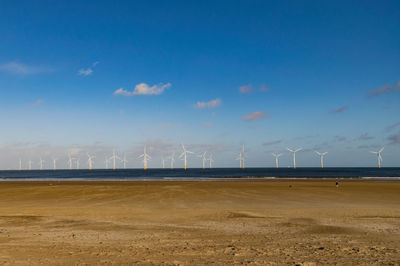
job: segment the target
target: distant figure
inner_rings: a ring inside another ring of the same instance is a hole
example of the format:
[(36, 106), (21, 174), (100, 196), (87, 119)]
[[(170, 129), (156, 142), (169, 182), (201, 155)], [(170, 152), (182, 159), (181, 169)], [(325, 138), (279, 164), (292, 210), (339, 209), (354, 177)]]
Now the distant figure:
[(336, 188), (340, 187), (339, 186), (339, 183), (340, 182), (336, 181)]

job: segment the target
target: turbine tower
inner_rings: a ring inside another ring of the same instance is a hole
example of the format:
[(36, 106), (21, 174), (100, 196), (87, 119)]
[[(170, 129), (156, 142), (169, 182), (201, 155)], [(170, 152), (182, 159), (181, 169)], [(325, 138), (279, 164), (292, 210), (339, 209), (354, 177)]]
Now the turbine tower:
[(174, 159), (175, 153), (174, 151), (170, 157), (169, 157), (171, 161), (170, 164), (170, 168), (173, 169), (174, 169), (174, 165), (175, 157)]
[(212, 168), (212, 162), (214, 162), (213, 157), (212, 159), (212, 155), (211, 153), (209, 159), (208, 157), (209, 164), (209, 168)]
[(73, 164), (73, 159), (70, 153), (68, 155), (68, 160), (69, 170), (72, 170)]
[(107, 158), (105, 158), (105, 169), (109, 169), (109, 159)]
[(56, 170), (56, 164), (57, 158), (53, 158), (53, 170)]
[(147, 168), (147, 163), (149, 159), (150, 161), (151, 157), (147, 154), (146, 149), (146, 144), (144, 147), (144, 153), (137, 158), (142, 158), (143, 156), (144, 170), (148, 169)]
[(40, 162), (39, 160), (40, 166), (40, 170), (43, 170), (43, 163), (46, 161), (42, 160), (41, 156), (40, 158)]
[(19, 170), (22, 170), (22, 161), (23, 160), (19, 159)]
[(126, 163), (129, 161), (126, 160), (126, 156), (124, 153), (124, 156), (122, 160), (121, 160), (123, 163), (123, 169), (126, 169)]
[(279, 168), (278, 162), (278, 158), (283, 155), (281, 154), (283, 153), (278, 154), (272, 153), (272, 154), (275, 158), (276, 164), (276, 168)]
[(323, 159), (324, 157), (328, 152), (321, 153), (317, 151), (315, 151), (316, 154), (320, 156), (321, 166), (321, 168), (324, 168)]
[(375, 152), (376, 151), (369, 151), (372, 153), (377, 155), (378, 163), (378, 168), (380, 168), (381, 162), (383, 160), (381, 154), (383, 152), (384, 148), (383, 146), (379, 151)]
[(188, 169), (187, 168), (187, 154), (194, 154), (193, 152), (186, 150), (183, 144), (181, 144), (183, 151), (181, 155), (178, 157), (181, 158), (184, 160), (184, 170)]
[(80, 160), (78, 157), (76, 160), (76, 169), (78, 170), (80, 167)]
[(204, 152), (204, 153), (198, 156), (198, 157), (202, 158), (202, 168), (205, 169), (205, 164), (208, 159), (206, 157), (206, 152)]
[(242, 150), (242, 157), (241, 155), (242, 159), (242, 167), (244, 170), (245, 166), (245, 147), (243, 143)]
[(116, 159), (120, 159), (121, 161), (121, 158), (116, 155), (115, 149), (113, 149), (113, 154), (110, 158), (111, 161), (112, 159), (113, 163), (113, 170), (116, 170)]
[(28, 165), (28, 170), (32, 170), (32, 162), (29, 158)]
[(88, 152), (87, 154), (88, 158), (89, 170), (92, 170), (93, 168), (93, 160), (95, 157), (96, 156), (90, 155)]
[(296, 152), (298, 152), (302, 150), (302, 148), (298, 148), (297, 150), (293, 150), (288, 148), (286, 149), (293, 154), (293, 166), (294, 170), (296, 168), (295, 157)]
[(242, 152), (240, 152), (238, 157), (235, 159), (240, 161), (240, 168), (242, 168), (242, 159), (243, 155), (242, 157)]
[(165, 167), (165, 160), (163, 156), (161, 159), (162, 165), (163, 170)]

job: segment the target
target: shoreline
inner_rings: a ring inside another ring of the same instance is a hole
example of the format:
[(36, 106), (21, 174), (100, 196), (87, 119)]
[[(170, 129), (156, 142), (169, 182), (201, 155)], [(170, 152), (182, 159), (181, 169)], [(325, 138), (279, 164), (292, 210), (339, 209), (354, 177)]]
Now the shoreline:
[(0, 183), (3, 182), (248, 182), (268, 182), (291, 181), (338, 181), (345, 182), (350, 181), (369, 182), (400, 182), (400, 177), (147, 177), (145, 178), (0, 178)]

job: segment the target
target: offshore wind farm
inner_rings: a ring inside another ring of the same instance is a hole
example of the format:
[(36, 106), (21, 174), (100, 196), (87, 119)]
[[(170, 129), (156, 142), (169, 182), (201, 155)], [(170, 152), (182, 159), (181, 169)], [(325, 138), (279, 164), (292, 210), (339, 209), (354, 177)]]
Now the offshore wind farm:
[(211, 0), (193, 1), (161, 0), (139, 1), (118, 0), (112, 1), (43, 0), (23, 1), (1, 0), (0, 5), (0, 265), (399, 265), (400, 259), (400, 1), (323, 1)]

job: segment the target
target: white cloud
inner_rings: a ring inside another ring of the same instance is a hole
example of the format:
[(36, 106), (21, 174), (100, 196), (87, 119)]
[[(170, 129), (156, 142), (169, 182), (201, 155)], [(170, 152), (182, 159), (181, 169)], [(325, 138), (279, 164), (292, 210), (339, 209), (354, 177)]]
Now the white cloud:
[(256, 111), (258, 112), (253, 112), (244, 116), (243, 115), (243, 120), (248, 121), (253, 121), (263, 118), (267, 118), (268, 116), (269, 115), (261, 111)]
[(198, 101), (195, 105), (195, 107), (199, 109), (206, 108), (214, 108), (220, 105), (221, 104), (221, 100), (219, 98), (206, 102), (202, 102)]
[(92, 74), (93, 72), (94, 71), (90, 68), (86, 68), (88, 69), (80, 69), (78, 72), (78, 74), (84, 76), (88, 76)]
[(239, 87), (239, 91), (241, 94), (245, 94), (250, 93), (252, 89), (252, 85), (250, 84), (248, 85), (246, 85)]
[(136, 85), (133, 91), (129, 91), (122, 88), (116, 90), (113, 94), (116, 95), (130, 96), (141, 95), (159, 95), (163, 93), (165, 89), (169, 88), (171, 85), (170, 83), (164, 84), (161, 83), (157, 85), (150, 86), (145, 83), (141, 83)]
[(8, 62), (10, 63), (1, 64), (0, 67), (0, 71), (12, 74), (26, 75), (35, 74), (46, 72), (50, 72), (50, 69), (44, 67), (36, 66), (32, 66), (21, 63), (15, 62)]
[(78, 75), (84, 76), (88, 76), (92, 74), (93, 74), (93, 68), (97, 66), (99, 63), (99, 61), (96, 61), (92, 63), (92, 67), (86, 68), (87, 69), (83, 68), (82, 68), (78, 70)]

